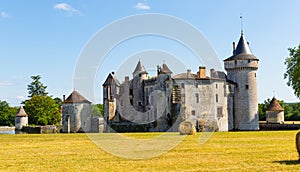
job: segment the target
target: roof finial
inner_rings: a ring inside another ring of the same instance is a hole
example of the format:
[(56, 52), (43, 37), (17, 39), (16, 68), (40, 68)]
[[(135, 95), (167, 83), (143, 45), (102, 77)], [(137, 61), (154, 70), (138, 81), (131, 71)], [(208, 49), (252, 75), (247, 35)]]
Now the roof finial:
[(273, 97), (275, 97), (275, 90), (273, 90)]
[(242, 14), (240, 14), (241, 26), (241, 35), (243, 35), (243, 18)]

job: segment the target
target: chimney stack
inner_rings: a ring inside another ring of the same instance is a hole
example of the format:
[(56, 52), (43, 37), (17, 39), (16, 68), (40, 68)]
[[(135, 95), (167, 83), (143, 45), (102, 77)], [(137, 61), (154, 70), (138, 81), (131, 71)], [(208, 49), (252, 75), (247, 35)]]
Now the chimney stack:
[(191, 78), (191, 69), (187, 69), (187, 78)]
[(210, 69), (210, 77), (213, 78), (218, 78), (216, 77), (216, 73), (215, 69)]
[(129, 82), (129, 76), (125, 76), (125, 83), (128, 82)]
[(63, 102), (65, 102), (65, 95), (63, 95)]
[(200, 66), (199, 69), (199, 78), (201, 79), (206, 78), (206, 67), (204, 66)]

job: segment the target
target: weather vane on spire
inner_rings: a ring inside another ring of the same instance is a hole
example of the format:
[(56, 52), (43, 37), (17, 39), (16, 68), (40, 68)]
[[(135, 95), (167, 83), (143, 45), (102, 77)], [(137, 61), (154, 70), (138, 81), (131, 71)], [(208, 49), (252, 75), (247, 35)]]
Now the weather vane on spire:
[(243, 35), (243, 18), (242, 14), (240, 14), (241, 26), (241, 35)]

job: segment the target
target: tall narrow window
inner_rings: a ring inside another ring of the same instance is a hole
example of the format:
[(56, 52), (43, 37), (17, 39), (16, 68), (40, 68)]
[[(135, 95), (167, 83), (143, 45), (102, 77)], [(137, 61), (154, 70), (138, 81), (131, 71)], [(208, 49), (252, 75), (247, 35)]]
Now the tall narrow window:
[(184, 83), (181, 83), (181, 88), (184, 88)]
[(216, 84), (216, 90), (218, 88), (218, 84)]
[(198, 83), (195, 83), (195, 87), (198, 88)]
[(217, 117), (220, 117), (218, 118), (223, 117), (223, 108), (222, 107), (218, 107), (217, 110)]
[(216, 102), (218, 102), (218, 94), (216, 94)]
[(196, 103), (199, 103), (199, 94), (197, 92), (195, 95), (195, 99)]
[(249, 89), (249, 85), (246, 85), (246, 89), (248, 90)]
[(192, 110), (191, 113), (191, 115), (195, 116), (195, 110)]

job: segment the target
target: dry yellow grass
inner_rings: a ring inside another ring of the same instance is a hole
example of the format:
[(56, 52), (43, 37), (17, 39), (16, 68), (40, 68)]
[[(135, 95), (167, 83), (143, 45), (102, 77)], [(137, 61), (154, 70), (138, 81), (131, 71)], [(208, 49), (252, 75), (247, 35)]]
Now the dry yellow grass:
[[(300, 171), (300, 164), (295, 146), (295, 136), (298, 131), (266, 131), (262, 132), (222, 132), (214, 133), (210, 139), (204, 144), (199, 144), (199, 134), (187, 136), (180, 144), (170, 151), (160, 156), (147, 159), (135, 160), (117, 157), (105, 152), (97, 146), (84, 134), (22, 135), (0, 135), (0, 171), (209, 171)], [(144, 139), (151, 138), (161, 133), (127, 133), (125, 136), (140, 139)], [(179, 133), (169, 133), (174, 134), (179, 135)]]

